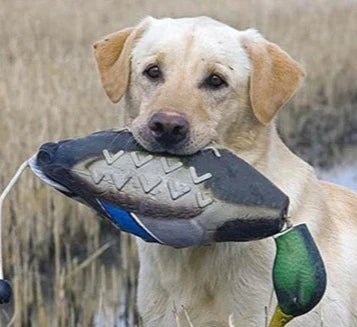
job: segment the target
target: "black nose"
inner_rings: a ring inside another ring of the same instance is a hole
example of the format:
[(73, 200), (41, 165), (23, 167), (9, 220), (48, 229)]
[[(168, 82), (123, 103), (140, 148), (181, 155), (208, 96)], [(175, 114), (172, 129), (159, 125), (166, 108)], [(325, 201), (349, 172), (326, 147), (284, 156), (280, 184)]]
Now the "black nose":
[(187, 120), (184, 115), (176, 112), (165, 111), (163, 112), (155, 113), (150, 120), (148, 126), (156, 141), (166, 146), (174, 145), (185, 139), (187, 137), (189, 130), (189, 124)]

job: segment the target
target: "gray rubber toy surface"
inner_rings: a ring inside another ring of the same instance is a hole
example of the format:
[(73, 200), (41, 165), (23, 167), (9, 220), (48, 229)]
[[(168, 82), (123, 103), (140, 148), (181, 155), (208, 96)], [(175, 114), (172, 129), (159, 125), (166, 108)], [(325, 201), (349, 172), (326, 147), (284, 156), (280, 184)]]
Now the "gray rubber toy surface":
[(139, 146), (129, 131), (101, 131), (82, 138), (44, 144), (30, 163), (33, 170), (40, 178), (68, 196), (85, 203), (122, 230), (136, 235), (148, 241), (179, 247), (208, 244), (216, 242), (256, 240), (276, 234), (282, 229), (289, 202), (288, 197), (255, 169), (226, 149), (220, 148), (216, 149), (208, 148), (190, 156), (177, 156), (149, 153)]

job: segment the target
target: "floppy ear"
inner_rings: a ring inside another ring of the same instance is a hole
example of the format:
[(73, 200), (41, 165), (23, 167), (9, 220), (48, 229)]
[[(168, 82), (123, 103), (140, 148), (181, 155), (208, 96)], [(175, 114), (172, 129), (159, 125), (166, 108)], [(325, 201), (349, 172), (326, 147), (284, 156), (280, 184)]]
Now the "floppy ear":
[(251, 70), (249, 86), (249, 93), (251, 105), (256, 118), (264, 125), (268, 124), (273, 118), (278, 111), (293, 95), (302, 82), (305, 73), (301, 65), (291, 58), (288, 54), (275, 44), (267, 41), (256, 32), (248, 29), (247, 33), (254, 33), (251, 36), (243, 37), (243, 44), (249, 56), (251, 65)]
[(144, 26), (142, 25), (136, 28), (130, 27), (108, 35), (104, 39), (97, 42), (93, 45), (95, 57), (98, 69), (103, 86), (106, 93), (111, 100), (111, 101), (115, 103), (119, 101), (125, 92), (129, 82), (131, 53), (136, 41), (142, 34), (144, 30)]

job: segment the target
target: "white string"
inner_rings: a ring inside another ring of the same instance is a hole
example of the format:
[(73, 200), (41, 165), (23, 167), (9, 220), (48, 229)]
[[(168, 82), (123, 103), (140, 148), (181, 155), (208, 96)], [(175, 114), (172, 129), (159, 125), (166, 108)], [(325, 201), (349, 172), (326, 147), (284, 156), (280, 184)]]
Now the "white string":
[(0, 196), (0, 279), (3, 279), (3, 266), (2, 245), (2, 241), (1, 237), (2, 233), (2, 211), (3, 203), (6, 197), (21, 175), (28, 165), (28, 161), (26, 160), (18, 169), (13, 177)]

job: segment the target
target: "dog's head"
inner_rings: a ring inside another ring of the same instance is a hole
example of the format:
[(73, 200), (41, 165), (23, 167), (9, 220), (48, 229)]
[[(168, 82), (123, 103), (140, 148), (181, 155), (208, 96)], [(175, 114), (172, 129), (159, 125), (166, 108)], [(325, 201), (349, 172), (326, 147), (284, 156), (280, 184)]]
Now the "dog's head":
[(292, 96), (300, 84), (304, 75), (303, 69), (289, 55), (276, 45), (267, 41), (255, 30), (239, 31), (207, 17), (175, 19), (156, 19), (149, 17), (142, 21), (138, 26), (125, 29), (109, 35), (94, 45), (96, 61), (105, 91), (114, 103), (123, 98), (127, 115), (131, 119), (128, 123), (137, 141), (149, 151), (165, 151), (176, 154), (192, 154), (214, 140), (225, 144), (225, 138), (235, 135), (240, 138), (241, 145), (253, 143), (257, 132), (270, 123), (277, 112)]

